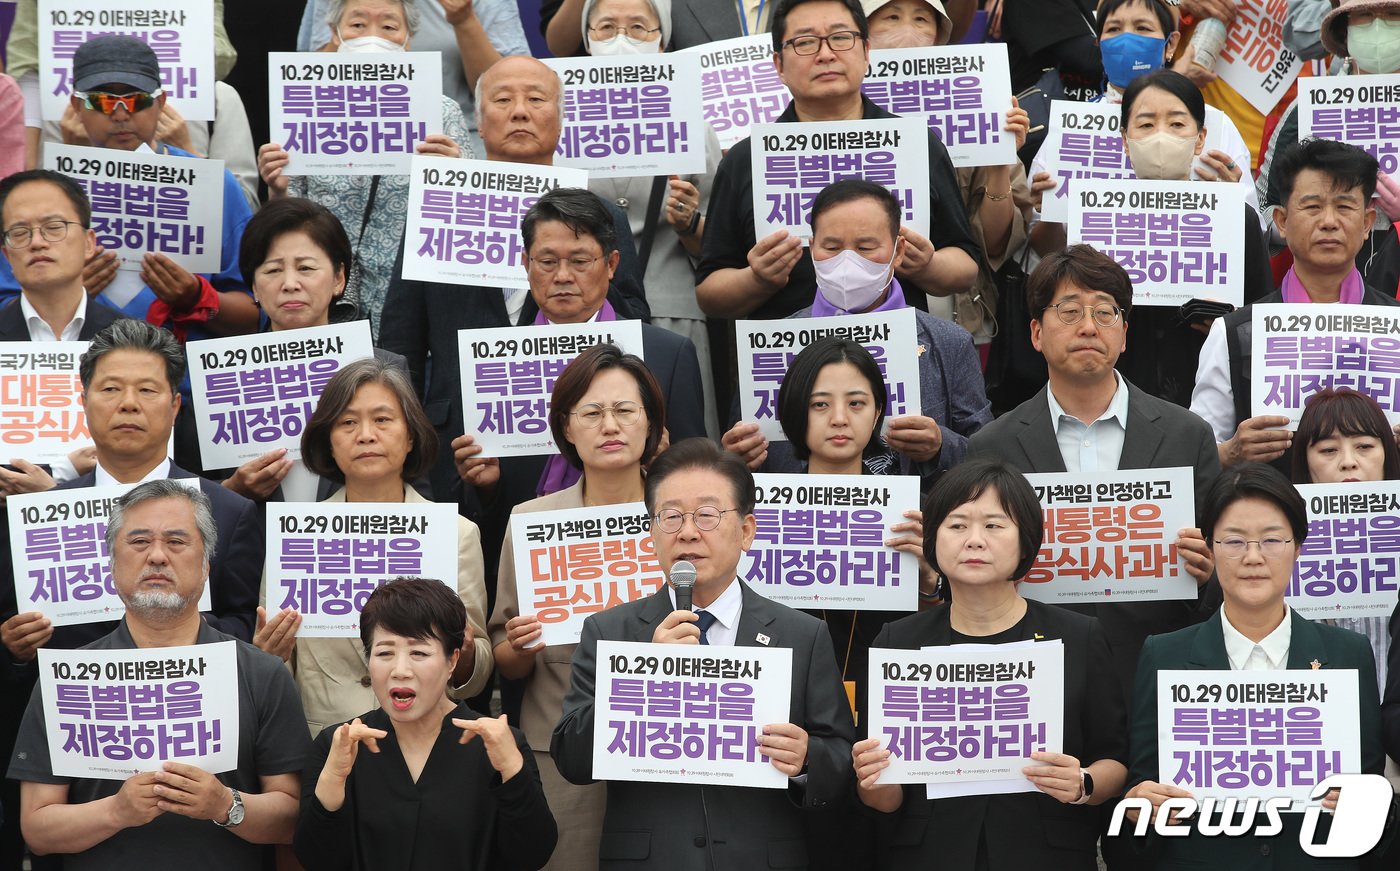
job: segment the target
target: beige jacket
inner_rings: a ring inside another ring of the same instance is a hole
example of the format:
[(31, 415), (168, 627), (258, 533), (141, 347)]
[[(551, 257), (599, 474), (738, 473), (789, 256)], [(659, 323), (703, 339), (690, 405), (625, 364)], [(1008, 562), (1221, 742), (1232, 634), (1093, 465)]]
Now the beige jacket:
[[(326, 726), (344, 721), (379, 707), (370, 685), (366, 655), (359, 638), (298, 638), (292, 664), (311, 734), (315, 736)], [(492, 648), (485, 631), (484, 611), (487, 599), (484, 583), (484, 567), (478, 527), (469, 520), (459, 517), (458, 592), (466, 608), (475, 656), (473, 672), (465, 685), (448, 690), (453, 699), (465, 699), (477, 694), (486, 686), (493, 665)], [(428, 502), (413, 487), (405, 486), (405, 501), (411, 504)], [(345, 493), (343, 488), (326, 499), (326, 503), (344, 503)]]

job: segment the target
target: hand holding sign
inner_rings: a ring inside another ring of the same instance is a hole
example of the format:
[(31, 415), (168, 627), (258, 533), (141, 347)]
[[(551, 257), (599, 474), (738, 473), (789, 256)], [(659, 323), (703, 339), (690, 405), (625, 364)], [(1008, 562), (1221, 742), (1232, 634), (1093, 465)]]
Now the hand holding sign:
[(454, 462), (459, 475), (464, 482), (478, 488), (487, 489), (494, 488), (500, 478), (500, 462), (498, 458), (484, 458), (479, 456), (485, 448), (476, 443), (474, 436), (466, 434), (452, 440)]
[(51, 475), (38, 466), (21, 458), (13, 458), (10, 464), (14, 469), (0, 467), (0, 503), (4, 501), (4, 496), (20, 493), (42, 492), (53, 488), (56, 483)]
[[(1128, 792), (1124, 798), (1145, 798), (1152, 804), (1154, 821), (1158, 810), (1164, 801), (1170, 798), (1189, 798), (1193, 797), (1190, 792), (1180, 787), (1155, 781), (1143, 781)], [(1179, 825), (1185, 821), (1178, 815), (1181, 811), (1173, 810), (1172, 815), (1168, 821), (1169, 825)], [(1138, 815), (1137, 807), (1130, 807), (1124, 814), (1131, 821), (1136, 823)]]
[(1240, 422), (1233, 437), (1219, 446), (1221, 466), (1230, 466), (1243, 462), (1271, 462), (1282, 456), (1291, 445), (1292, 432), (1279, 428), (1289, 425), (1289, 417), (1281, 415), (1259, 415)]
[(288, 450), (283, 446), (246, 462), (237, 468), (234, 474), (223, 482), (223, 486), (253, 501), (264, 502), (275, 492), (292, 467), (294, 461), (286, 457)]
[(878, 783), (881, 772), (888, 768), (891, 751), (883, 745), (882, 738), (876, 737), (856, 742), (851, 749), (860, 801), (867, 806), (885, 813), (893, 813), (902, 805), (903, 791), (899, 785)]
[(497, 718), (481, 717), (473, 719), (452, 719), (452, 724), (464, 730), (459, 742), (465, 744), (480, 735), (492, 766), (500, 773), (502, 782), (508, 781), (523, 769), (523, 758), (506, 718), (504, 714)]
[(424, 139), (415, 146), (415, 153), (422, 155), (436, 155), (455, 159), (461, 157), (460, 146), (452, 139), (444, 134), (428, 134)]
[(158, 142), (175, 147), (199, 157), (206, 157), (196, 153), (189, 135), (189, 130), (185, 119), (172, 103), (166, 102), (157, 121), (156, 130), (156, 138)]
[(804, 255), (801, 238), (790, 234), (785, 230), (778, 230), (757, 242), (747, 255), (747, 260), (755, 278), (764, 289), (774, 293), (786, 286), (792, 270)]
[(768, 455), (769, 441), (762, 433), (758, 424), (740, 421), (733, 426), (722, 436), (721, 443), (726, 450), (740, 456), (751, 471), (758, 471), (766, 460)]
[(156, 780), (157, 772), (142, 772), (125, 780), (114, 798), (113, 809), (117, 824), (122, 828), (130, 828), (145, 825), (160, 815), (163, 811), (159, 806), (160, 800), (156, 790)]
[(281, 144), (274, 142), (262, 145), (258, 150), (257, 161), (259, 175), (269, 188), (269, 199), (275, 199), (286, 196), (289, 188), (289, 176), (284, 173), (290, 161), (290, 155)]
[(759, 738), (759, 742), (774, 768), (789, 777), (796, 777), (801, 773), (806, 763), (808, 744), (808, 734), (803, 728), (791, 723), (775, 723), (766, 725), (763, 733)]
[(1045, 764), (1022, 767), (1022, 773), (1042, 792), (1063, 803), (1069, 804), (1079, 799), (1082, 793), (1082, 784), (1080, 760), (1068, 754), (1039, 751), (1031, 752), (1031, 759)]
[(942, 443), (941, 430), (936, 421), (931, 418), (920, 415), (907, 415), (890, 419), (885, 437), (890, 447), (914, 461), (920, 463), (933, 461), (940, 454)]
[(161, 811), (174, 813), (196, 820), (226, 821), (229, 810), (233, 803), (232, 791), (214, 775), (196, 766), (184, 763), (165, 762), (162, 770), (154, 773), (155, 785), (152, 790), (160, 798), (156, 805)]
[(540, 642), (542, 635), (542, 627), (540, 621), (534, 614), (516, 616), (507, 621), (506, 627), (508, 644), (515, 653), (528, 656), (532, 656), (542, 650), (544, 646)]
[(1196, 581), (1198, 587), (1207, 583), (1214, 571), (1213, 556), (1200, 528), (1181, 528), (1175, 543), (1178, 553), (1186, 561), (1186, 570)]
[(177, 312), (188, 312), (199, 302), (202, 284), (196, 276), (161, 253), (148, 253), (143, 256), (140, 278), (157, 296)]
[(85, 262), (82, 275), (83, 284), (90, 298), (95, 297), (107, 288), (115, 277), (120, 265), (119, 259), (115, 253), (107, 251), (98, 245)]
[(907, 226), (901, 226), (899, 236), (904, 242), (899, 274), (907, 277), (922, 285), (934, 285), (938, 282), (920, 278), (932, 267), (935, 252), (935, 247), (929, 238)]
[(53, 626), (51, 621), (37, 610), (14, 615), (0, 625), (0, 639), (14, 661), (23, 663), (32, 660), (40, 648), (47, 644), (53, 634)]
[(284, 662), (289, 661), (296, 644), (297, 634), (302, 622), (302, 615), (293, 608), (282, 608), (268, 621), (266, 609), (260, 605), (256, 610), (257, 614), (253, 644), (261, 650), (281, 658)]

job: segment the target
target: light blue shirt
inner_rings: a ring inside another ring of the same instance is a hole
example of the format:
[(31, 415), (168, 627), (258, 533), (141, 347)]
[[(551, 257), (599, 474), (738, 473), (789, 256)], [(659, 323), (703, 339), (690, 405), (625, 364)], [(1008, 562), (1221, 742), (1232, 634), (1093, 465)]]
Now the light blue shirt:
[(1101, 472), (1118, 470), (1126, 432), (1128, 408), (1128, 393), (1126, 381), (1114, 371), (1117, 388), (1107, 408), (1099, 418), (1088, 425), (1064, 411), (1051, 389), (1046, 389), (1051, 417), (1061, 455), (1067, 472)]

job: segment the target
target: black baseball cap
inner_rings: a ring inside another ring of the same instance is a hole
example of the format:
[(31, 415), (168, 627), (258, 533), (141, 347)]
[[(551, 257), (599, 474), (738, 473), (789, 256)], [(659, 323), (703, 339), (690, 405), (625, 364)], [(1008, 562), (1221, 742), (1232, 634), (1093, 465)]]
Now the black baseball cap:
[(134, 37), (113, 34), (97, 37), (81, 45), (73, 56), (73, 86), (75, 90), (84, 92), (109, 84), (124, 84), (148, 93), (157, 91), (161, 86), (160, 68), (154, 52), (144, 41)]

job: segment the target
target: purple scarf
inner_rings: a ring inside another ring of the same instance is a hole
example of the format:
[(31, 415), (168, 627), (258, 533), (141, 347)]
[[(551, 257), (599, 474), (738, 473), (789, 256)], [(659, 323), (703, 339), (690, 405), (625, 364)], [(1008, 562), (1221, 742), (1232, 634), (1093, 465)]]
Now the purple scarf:
[[(572, 486), (581, 478), (582, 472), (571, 464), (560, 453), (549, 457), (537, 487), (537, 497), (554, 493)], [(617, 320), (616, 312), (605, 298), (596, 316), (597, 322), (609, 322)], [(541, 309), (534, 320), (534, 325), (544, 325), (550, 323)]]
[[(1293, 267), (1289, 267), (1280, 287), (1284, 303), (1305, 304), (1313, 302), (1301, 281), (1296, 275)], [(1339, 293), (1339, 302), (1343, 304), (1361, 304), (1364, 287), (1359, 271), (1353, 267), (1340, 284)]]
[[(884, 312), (901, 310), (907, 306), (904, 294), (897, 278), (892, 278), (885, 300), (868, 312)], [(825, 317), (864, 313), (867, 312), (849, 312), (839, 309), (826, 299), (818, 287), (811, 309), (810, 317)]]

